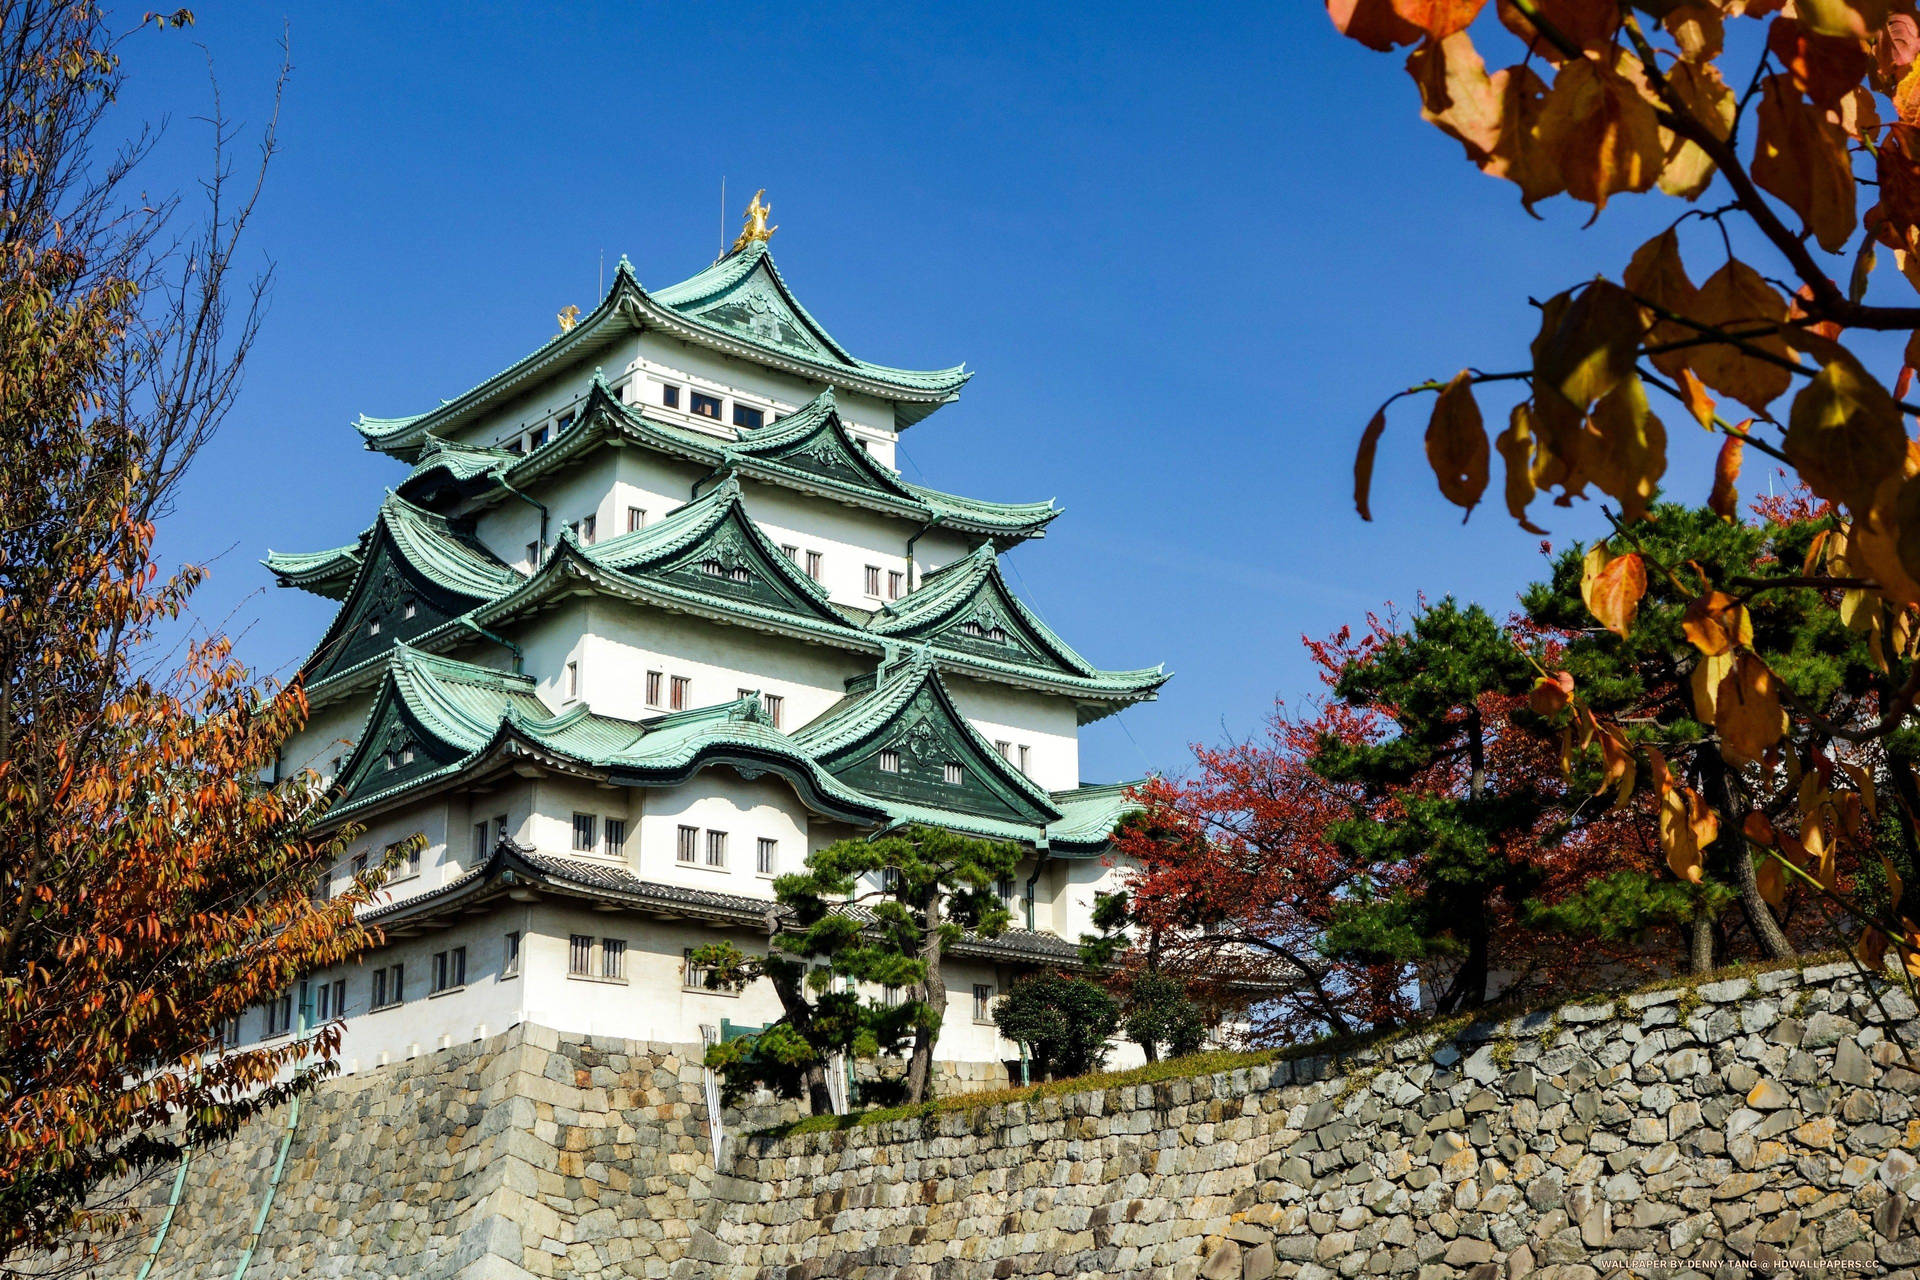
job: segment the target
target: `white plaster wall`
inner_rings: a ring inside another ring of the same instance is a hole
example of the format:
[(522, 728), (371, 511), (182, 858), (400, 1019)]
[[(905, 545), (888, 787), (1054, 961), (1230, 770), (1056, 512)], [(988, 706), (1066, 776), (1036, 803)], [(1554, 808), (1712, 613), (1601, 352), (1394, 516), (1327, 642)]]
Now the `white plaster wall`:
[[(921, 526), (916, 522), (898, 519), (779, 487), (748, 482), (744, 487), (748, 511), (775, 546), (796, 545), (802, 552), (800, 563), (804, 568), (807, 550), (822, 554), (821, 584), (834, 602), (875, 610), (887, 601), (887, 571), (907, 573), (906, 543)], [(971, 546), (957, 544), (954, 539), (923, 539), (915, 545), (913, 578), (902, 580), (902, 595), (919, 583), (921, 574), (949, 560), (929, 558), (929, 553), (964, 554)], [(866, 593), (865, 569), (869, 564), (881, 569), (879, 596)]]
[[(721, 424), (731, 430), (731, 403), (735, 400), (763, 409), (769, 422), (777, 414), (788, 413), (811, 401), (826, 384), (729, 357), (654, 331), (641, 333), (633, 368), (636, 390), (628, 399), (651, 415), (688, 425), (709, 426), (711, 421), (664, 408), (657, 386), (662, 380), (682, 385), (681, 411), (689, 405), (685, 388), (692, 387), (724, 398)], [(836, 406), (843, 421), (859, 436), (868, 440), (875, 456), (891, 467), (896, 431), (892, 404), (853, 392), (836, 391)]]
[(871, 668), (876, 658), (854, 651), (813, 644), (614, 599), (579, 597), (540, 616), (521, 633), (526, 672), (537, 680), (541, 698), (556, 709), (565, 705), (565, 663), (579, 660), (583, 697), (597, 714), (636, 720), (664, 714), (671, 684), (663, 684), (661, 707), (646, 705), (645, 672), (654, 670), (690, 678), (688, 710), (734, 700), (743, 688), (784, 697), (781, 729), (791, 732), (816, 717), (844, 695), (846, 679)]
[(1028, 776), (1047, 790), (1060, 790), (1079, 786), (1077, 711), (1072, 701), (1063, 697), (999, 685), (950, 674), (944, 678), (958, 708), (990, 743), (1002, 740), (1031, 746)]
[(283, 745), (280, 755), (280, 777), (289, 777), (303, 769), (313, 769), (325, 782), (331, 782), (334, 775), (333, 762), (337, 757), (349, 757), (364, 727), (365, 720), (371, 708), (373, 693), (369, 691), (313, 711), (307, 724)]
[[(810, 815), (787, 783), (773, 774), (749, 780), (723, 765), (702, 770), (682, 786), (645, 791), (638, 822), (639, 842), (629, 839), (629, 855), (637, 874), (647, 880), (742, 896), (772, 898), (772, 877), (760, 876), (755, 869), (757, 839), (770, 838), (777, 842), (775, 875), (800, 870), (809, 850)], [(727, 864), (723, 869), (706, 866), (706, 832), (722, 831), (728, 834)], [(697, 863), (689, 866), (675, 859), (679, 826), (698, 827)]]

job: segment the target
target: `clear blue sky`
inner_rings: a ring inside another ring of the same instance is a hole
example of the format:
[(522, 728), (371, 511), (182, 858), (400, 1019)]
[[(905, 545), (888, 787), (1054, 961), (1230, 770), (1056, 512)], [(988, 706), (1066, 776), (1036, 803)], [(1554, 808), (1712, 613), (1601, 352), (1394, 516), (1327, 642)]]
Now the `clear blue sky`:
[[(1400, 61), (1338, 39), (1317, 2), (1291, 0), (1198, 18), (1192, 6), (696, 4), (206, 6), (188, 35), (143, 35), (128, 45), (130, 113), (173, 117), (149, 183), (164, 190), (202, 157), (207, 44), (231, 114), (262, 121), (284, 18), (296, 64), (251, 250), (278, 266), (271, 310), (238, 408), (161, 535), (170, 558), (217, 559), (199, 614), (243, 632), (242, 654), (264, 669), (290, 671), (326, 623), (330, 603), (272, 587), (258, 555), (341, 544), (362, 529), (401, 464), (361, 450), (352, 417), (412, 413), (472, 386), (547, 338), (560, 306), (594, 304), (599, 260), (629, 254), (644, 285), (667, 285), (711, 261), (721, 238), (720, 178), (728, 179), (727, 235), (754, 187), (768, 188), (782, 272), (834, 335), (866, 359), (921, 368), (966, 362), (979, 372), (962, 399), (904, 435), (908, 477), (989, 499), (1057, 498), (1067, 511), (1046, 539), (1015, 552), (1016, 586), (1092, 660), (1119, 667), (1166, 661), (1178, 674), (1161, 699), (1087, 731), (1082, 772), (1093, 781), (1185, 766), (1188, 743), (1251, 730), (1277, 694), (1297, 704), (1321, 688), (1299, 645), (1381, 605), (1452, 592), (1502, 610), (1541, 564), (1538, 542), (1508, 521), (1495, 488), (1465, 528), (1438, 496), (1420, 451), (1424, 402), (1395, 417), (1383, 444), (1372, 526), (1352, 514), (1350, 458), (1360, 427), (1390, 389), (1465, 366), (1512, 367), (1535, 327), (1527, 301), (1619, 264), (1676, 209), (1663, 198), (1624, 199), (1588, 232), (1585, 209), (1557, 199), (1530, 220), (1507, 185), (1478, 175), (1419, 115)], [(1688, 421), (1666, 412), (1684, 494), (1703, 499), (1712, 444)], [(1598, 512), (1545, 510), (1560, 543), (1594, 531)]]

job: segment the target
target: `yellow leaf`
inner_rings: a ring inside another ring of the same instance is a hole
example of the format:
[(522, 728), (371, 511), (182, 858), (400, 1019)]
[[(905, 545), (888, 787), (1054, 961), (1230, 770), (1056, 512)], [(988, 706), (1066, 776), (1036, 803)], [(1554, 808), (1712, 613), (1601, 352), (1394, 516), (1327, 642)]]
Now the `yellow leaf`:
[[(1741, 335), (1743, 345), (1781, 360), (1788, 359), (1788, 348), (1778, 329), (1788, 317), (1785, 300), (1752, 268), (1737, 260), (1729, 260), (1702, 285), (1691, 317), (1728, 335)], [(1745, 404), (1759, 414), (1790, 385), (1792, 376), (1786, 368), (1748, 354), (1727, 343), (1710, 343), (1694, 349), (1687, 362), (1706, 385)]]
[(1489, 80), (1499, 101), (1500, 134), (1489, 156), (1480, 166), (1484, 173), (1511, 181), (1520, 187), (1523, 206), (1530, 210), (1535, 202), (1564, 191), (1564, 179), (1540, 143), (1538, 124), (1547, 94), (1547, 85), (1530, 65), (1521, 64), (1493, 73)]
[(1783, 449), (1803, 480), (1816, 495), (1860, 512), (1870, 509), (1877, 486), (1887, 477), (1901, 472), (1907, 444), (1898, 407), (1886, 390), (1851, 358), (1843, 356), (1831, 361), (1795, 395)]
[(1700, 884), (1704, 877), (1704, 851), (1718, 836), (1718, 819), (1691, 788), (1675, 784), (1661, 794), (1659, 804), (1658, 830), (1661, 846), (1675, 875), (1689, 883)]
[(1570, 196), (1595, 206), (1596, 216), (1611, 196), (1623, 191), (1644, 191), (1652, 187), (1665, 163), (1657, 117), (1652, 107), (1621, 73), (1592, 59), (1584, 58), (1564, 63), (1548, 93), (1538, 124), (1542, 149), (1558, 167)]
[(1623, 521), (1630, 523), (1643, 517), (1666, 468), (1666, 432), (1659, 418), (1651, 412), (1643, 385), (1637, 376), (1629, 376), (1598, 402), (1582, 437), (1581, 460), (1586, 473), (1597, 487), (1619, 501)]
[(1735, 765), (1758, 763), (1767, 749), (1779, 743), (1786, 729), (1778, 679), (1762, 659), (1750, 652), (1736, 654), (1733, 667), (1720, 684), (1715, 701), (1715, 727), (1719, 735), (1721, 755)]
[(1678, 379), (1683, 398), (1690, 412), (1704, 429), (1712, 431), (1714, 422), (1716, 403), (1697, 376), (1689, 369), (1683, 367), (1679, 370)]
[(1604, 794), (1611, 786), (1615, 791), (1615, 807), (1624, 806), (1630, 797), (1635, 783), (1636, 765), (1631, 749), (1622, 733), (1616, 728), (1609, 727), (1598, 734), (1603, 760), (1603, 777), (1594, 794)]
[(1702, 655), (1696, 662), (1690, 678), (1697, 719), (1704, 724), (1713, 724), (1716, 716), (1715, 702), (1720, 685), (1733, 666), (1733, 654), (1729, 651), (1711, 655)]
[[(1665, 69), (1669, 85), (1695, 119), (1706, 124), (1723, 140), (1731, 130), (1736, 114), (1736, 98), (1711, 61), (1680, 61)], [(1706, 152), (1696, 143), (1662, 127), (1658, 135), (1664, 158), (1657, 185), (1663, 193), (1689, 200), (1695, 199), (1710, 186), (1716, 167)]]
[(1489, 479), (1490, 449), (1482, 417), (1472, 392), (1470, 371), (1463, 370), (1452, 379), (1437, 399), (1425, 438), (1426, 453), (1445, 497), (1470, 513), (1483, 494)]
[(1787, 889), (1786, 874), (1779, 860), (1771, 855), (1762, 855), (1757, 859), (1756, 880), (1758, 891), (1765, 902), (1776, 911), (1783, 907)]
[[(1676, 315), (1693, 316), (1698, 306), (1698, 291), (1687, 275), (1680, 253), (1677, 234), (1671, 227), (1637, 248), (1623, 274), (1623, 283), (1630, 293), (1645, 303)], [(1651, 326), (1643, 339), (1650, 349), (1697, 338), (1697, 331), (1676, 321), (1661, 319), (1648, 310), (1643, 317)], [(1657, 369), (1671, 377), (1680, 378), (1686, 371), (1695, 347), (1668, 351), (1652, 350), (1648, 356)]]
[(1364, 521), (1371, 521), (1370, 502), (1370, 488), (1378, 444), (1386, 424), (1385, 411), (1383, 407), (1370, 419), (1363, 432), (1354, 463), (1354, 500), (1357, 512)]
[(1576, 294), (1562, 312), (1542, 317), (1553, 322), (1550, 329), (1543, 324), (1540, 341), (1535, 342), (1535, 386), (1545, 383), (1576, 408), (1584, 409), (1633, 375), (1634, 363), (1645, 325), (1641, 309), (1624, 289), (1604, 279), (1596, 279)]
[(1886, 0), (1796, 0), (1795, 12), (1801, 24), (1815, 34), (1827, 36), (1851, 36), (1864, 42), (1870, 39), (1886, 25), (1889, 7)]
[(1800, 96), (1786, 76), (1774, 76), (1765, 83), (1759, 95), (1757, 142), (1750, 170), (1755, 183), (1793, 209), (1825, 250), (1837, 253), (1845, 247), (1857, 227), (1854, 180), (1846, 135), (1817, 107)]
[(1544, 537), (1546, 531), (1529, 522), (1526, 511), (1536, 493), (1534, 457), (1535, 441), (1531, 430), (1532, 412), (1524, 402), (1515, 406), (1511, 413), (1508, 427), (1495, 439), (1495, 445), (1505, 464), (1505, 500), (1510, 513), (1524, 530)]
[(1406, 66), (1420, 93), (1422, 118), (1462, 143), (1471, 162), (1483, 166), (1500, 142), (1502, 122), (1502, 100), (1469, 36), (1463, 29), (1438, 42), (1425, 40), (1409, 54)]
[(1589, 609), (1603, 626), (1621, 636), (1626, 636), (1647, 586), (1644, 564), (1638, 552), (1632, 552), (1615, 557), (1610, 556), (1603, 543), (1594, 547), (1586, 556), (1581, 587), (1583, 598)]

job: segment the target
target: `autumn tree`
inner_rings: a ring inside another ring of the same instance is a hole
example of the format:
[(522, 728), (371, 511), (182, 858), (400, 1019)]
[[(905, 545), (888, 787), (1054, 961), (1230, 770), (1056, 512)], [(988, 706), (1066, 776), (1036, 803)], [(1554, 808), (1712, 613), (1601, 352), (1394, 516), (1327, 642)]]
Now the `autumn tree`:
[[(804, 871), (776, 878), (774, 889), (779, 912), (767, 957), (747, 957), (727, 943), (698, 949), (693, 962), (711, 971), (714, 985), (736, 990), (763, 976), (772, 982), (784, 1008), (781, 1020), (765, 1031), (710, 1050), (709, 1063), (730, 1072), (736, 1081), (759, 1079), (775, 1085), (805, 1083), (817, 1114), (826, 1110), (825, 1063), (837, 1051), (865, 1057), (902, 1044), (908, 1048), (906, 1088), (910, 1102), (924, 1101), (931, 1085), (933, 1053), (948, 1001), (941, 963), (948, 948), (968, 933), (989, 938), (1005, 931), (1011, 916), (994, 888), (1019, 862), (1018, 847), (918, 825), (872, 839), (845, 839), (809, 854)], [(895, 1003), (860, 997), (859, 986), (900, 989), (904, 997)]]
[(338, 1029), (245, 1051), (221, 1051), (215, 1028), (288, 988), (304, 970), (348, 958), (370, 941), (353, 919), (372, 882), (323, 905), (308, 901), (308, 886), (338, 858), (339, 843), (304, 836), (321, 797), (310, 776), (267, 786), (281, 744), (305, 718), (301, 692), (252, 681), (220, 638), (199, 638), (176, 670), (157, 638), (180, 614), (201, 572), (158, 573), (154, 523), (175, 497), (182, 474), (230, 408), (258, 320), (258, 292), (236, 291), (232, 263), (258, 187), (236, 193), (230, 178), (233, 127), (217, 118), (207, 217), (191, 228), (174, 204), (130, 185), (151, 138), (115, 142), (105, 124), (121, 80), (118, 38), (91, 6), (26, 0), (0, 16), (0, 424), (0, 1270), (27, 1251), (67, 1246), (69, 1259), (85, 1254), (76, 1230), (108, 1231), (125, 1221), (103, 1184), (169, 1161), (307, 1087), (327, 1071)]
[[(1920, 686), (1913, 619), (1920, 602), (1920, 449), (1909, 436), (1907, 396), (1920, 353), (1920, 103), (1920, 19), (1911, 0), (1497, 0), (1328, 0), (1335, 27), (1375, 50), (1412, 46), (1407, 62), (1423, 116), (1462, 145), (1471, 164), (1515, 184), (1527, 209), (1562, 193), (1600, 217), (1614, 196), (1655, 191), (1686, 206), (1610, 277), (1571, 282), (1538, 305), (1538, 330), (1525, 359), (1421, 383), (1400, 395), (1435, 394), (1425, 445), (1443, 496), (1470, 512), (1485, 494), (1494, 451), (1505, 462), (1504, 503), (1521, 526), (1538, 534), (1530, 504), (1543, 491), (1563, 506), (1597, 489), (1618, 535), (1584, 570), (1589, 608), (1626, 643), (1648, 582), (1668, 582), (1686, 600), (1687, 640), (1717, 678), (1699, 721), (1739, 769), (1740, 834), (1782, 874), (1861, 915), (1825, 882), (1821, 850), (1842, 841), (1870, 847), (1877, 799), (1869, 768), (1874, 745), (1907, 732)], [(1656, 396), (1723, 440), (1713, 478), (1698, 489), (1711, 509), (1730, 516), (1743, 457), (1757, 451), (1785, 468), (1829, 509), (1798, 570), (1757, 588), (1717, 579), (1708, 567), (1666, 562), (1636, 541), (1666, 471), (1667, 429), (1652, 407)], [(1835, 723), (1754, 640), (1753, 613), (1762, 594), (1813, 586), (1869, 638), (1887, 690), (1865, 722)], [(1643, 752), (1668, 858), (1692, 880), (1722, 833), (1709, 773), (1673, 769), (1663, 753)], [(1583, 738), (1619, 736), (1568, 671), (1542, 674)], [(1356, 503), (1367, 517), (1373, 460), (1395, 395), (1364, 429), (1356, 465)], [(1477, 392), (1517, 388), (1504, 430), (1490, 443)], [(1511, 64), (1489, 74), (1477, 46), (1510, 48)], [(1867, 938), (1904, 938), (1907, 925), (1887, 918)], [(1753, 28), (1760, 40), (1727, 40), (1729, 23)]]

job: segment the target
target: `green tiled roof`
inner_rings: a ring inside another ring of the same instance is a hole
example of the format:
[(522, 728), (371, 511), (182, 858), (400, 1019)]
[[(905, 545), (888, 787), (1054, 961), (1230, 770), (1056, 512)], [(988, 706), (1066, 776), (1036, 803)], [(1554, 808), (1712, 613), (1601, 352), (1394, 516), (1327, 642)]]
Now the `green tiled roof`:
[[(991, 838), (1048, 846), (1068, 858), (1099, 851), (1126, 806), (1124, 783), (1047, 794), (1010, 767), (953, 710), (925, 653), (899, 655), (873, 687), (791, 736), (772, 727), (757, 695), (637, 722), (594, 714), (583, 703), (555, 713), (539, 698), (532, 678), (395, 645), (386, 657), (384, 678), (352, 757), (345, 763), (329, 822), (336, 822), (481, 768), (496, 758), (531, 755), (564, 770), (590, 773), (624, 785), (673, 785), (712, 763), (778, 773), (793, 783), (810, 806), (833, 817), (869, 827), (927, 824)], [(886, 744), (907, 757), (930, 699), (950, 712), (935, 760), (963, 751), (969, 770), (994, 771), (996, 788), (1016, 793), (1027, 805), (1027, 816), (996, 815), (962, 796), (956, 804), (873, 793), (842, 777)]]
[(340, 794), (327, 819), (334, 822), (439, 781), (470, 772), (496, 753), (545, 755), (556, 765), (588, 770), (631, 785), (673, 785), (707, 764), (726, 763), (751, 770), (777, 772), (792, 780), (814, 807), (844, 820), (874, 822), (884, 818), (883, 808), (838, 781), (769, 724), (757, 696), (637, 723), (594, 714), (581, 704), (555, 714), (538, 698), (532, 678), (429, 654), (399, 643), (389, 654), (384, 680), (354, 754), (343, 768)]
[(340, 599), (347, 593), (360, 566), (366, 534), (361, 539), (349, 545), (311, 553), (278, 553), (270, 550), (261, 562), (276, 576), (281, 586), (296, 587), (325, 597)]
[(585, 361), (627, 333), (656, 328), (687, 341), (813, 380), (894, 403), (898, 425), (907, 426), (954, 398), (971, 375), (961, 367), (929, 371), (905, 370), (858, 360), (832, 339), (792, 296), (762, 241), (729, 256), (680, 284), (651, 294), (642, 287), (623, 256), (606, 297), (571, 329), (553, 337), (513, 365), (433, 409), (401, 418), (360, 417), (353, 425), (370, 446), (412, 459), (430, 436), (443, 434), (476, 414), (525, 390), (528, 384)]
[(859, 447), (839, 417), (831, 388), (792, 414), (729, 441), (685, 427), (653, 420), (615, 398), (598, 375), (579, 412), (564, 430), (522, 457), (500, 450), (443, 444), (422, 456), (398, 488), (401, 493), (425, 492), (437, 478), (472, 487), (476, 477), (492, 477), (519, 491), (609, 442), (629, 443), (711, 468), (734, 467), (743, 478), (828, 497), (908, 520), (987, 536), (1002, 544), (1043, 535), (1045, 525), (1061, 512), (1050, 502), (1003, 503), (959, 497), (906, 482)]

